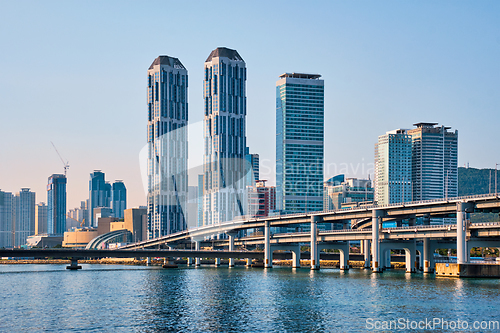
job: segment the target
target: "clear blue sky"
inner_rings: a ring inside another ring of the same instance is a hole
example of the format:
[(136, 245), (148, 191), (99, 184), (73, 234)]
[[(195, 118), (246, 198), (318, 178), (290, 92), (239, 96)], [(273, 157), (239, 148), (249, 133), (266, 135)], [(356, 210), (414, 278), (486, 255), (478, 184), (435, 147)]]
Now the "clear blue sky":
[[(247, 139), (251, 152), (260, 154), (266, 169), (275, 166), (275, 81), (284, 72), (320, 73), (325, 81), (325, 178), (345, 170), (349, 176), (366, 177), (373, 161), (373, 148), (378, 136), (396, 128), (408, 128), (417, 122), (437, 122), (459, 130), (459, 164), (482, 168), (491, 167), (500, 162), (499, 126), (500, 122), (500, 1), (210, 1), (4, 1), (0, 3), (0, 190), (16, 192), (22, 187), (28, 187), (37, 192), (37, 202), (46, 200), (47, 177), (53, 173), (62, 173), (63, 166), (49, 141), (54, 142), (60, 152), (71, 163), (68, 175), (68, 210), (88, 197), (88, 174), (97, 168), (105, 171), (108, 180), (123, 179), (128, 189), (129, 207), (146, 204), (139, 169), (139, 152), (146, 142), (146, 71), (157, 55), (177, 56), (190, 72), (189, 102), (190, 122), (202, 121), (202, 74), (204, 61), (214, 47), (225, 46), (237, 50), (247, 63)], [(261, 178), (273, 179), (274, 175), (264, 174)]]

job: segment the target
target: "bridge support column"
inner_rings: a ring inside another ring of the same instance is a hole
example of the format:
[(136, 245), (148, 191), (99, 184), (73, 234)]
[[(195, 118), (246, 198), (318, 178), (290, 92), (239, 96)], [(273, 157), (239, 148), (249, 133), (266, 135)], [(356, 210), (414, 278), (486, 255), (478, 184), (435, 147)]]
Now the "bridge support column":
[(292, 251), (292, 268), (299, 268), (301, 267), (300, 262), (301, 255), (300, 252), (300, 245), (298, 245), (298, 250)]
[(264, 268), (272, 268), (272, 253), (270, 241), (270, 223), (269, 221), (265, 221), (264, 240)]
[(218, 258), (216, 258), (215, 257), (214, 262), (215, 267), (219, 267), (220, 265), (220, 260), (222, 259)]
[(369, 268), (370, 266), (370, 240), (367, 239), (362, 241), (363, 246), (364, 262), (364, 268)]
[[(197, 257), (195, 259), (195, 267), (199, 267), (201, 264), (201, 258)], [(195, 249), (196, 251), (200, 251), (200, 241), (195, 241)]]
[(372, 213), (372, 271), (376, 273), (381, 272), (380, 261), (380, 246), (379, 229), (379, 225), (381, 224), (384, 211), (382, 210), (373, 210)]
[[(234, 251), (234, 242), (235, 234), (233, 233), (228, 233), (229, 243), (229, 251)], [(235, 263), (234, 262), (234, 258), (229, 258), (229, 267), (234, 267)]]
[(310, 254), (311, 266), (311, 270), (316, 270), (320, 269), (319, 253), (317, 243), (317, 224), (319, 220), (320, 222), (320, 216), (311, 216), (311, 222), (310, 233), (311, 237), (310, 244), (311, 249)]
[(246, 262), (245, 266), (247, 267), (251, 267), (252, 263), (252, 258), (246, 258)]
[(434, 254), (431, 253), (430, 246), (430, 242), (429, 238), (424, 238), (423, 241), (423, 248), (422, 252), (423, 258), (423, 273), (432, 273), (433, 271), (433, 267), (431, 267), (431, 260), (430, 256)]
[(146, 264), (147, 266), (151, 265), (151, 257), (147, 257), (146, 260)]
[(350, 247), (349, 242), (346, 242), (345, 246), (339, 247), (340, 253), (339, 265), (341, 270), (349, 270), (350, 266), (349, 265), (349, 255)]
[(460, 264), (468, 263), (469, 253), (466, 239), (469, 219), (469, 212), (473, 211), (474, 203), (460, 202), (457, 205), (457, 259), (457, 263)]
[(408, 243), (406, 248), (405, 249), (405, 262), (406, 272), (409, 273), (413, 273), (417, 270), (415, 269), (416, 255), (416, 247), (415, 240), (413, 240), (413, 242)]
[(187, 266), (191, 266), (193, 263), (193, 258), (191, 257), (187, 257)]
[(178, 266), (179, 265), (175, 264), (175, 260), (171, 257), (165, 257), (164, 259), (164, 263), (162, 267), (165, 268), (177, 268)]
[(71, 263), (70, 265), (66, 267), (66, 269), (73, 270), (75, 270), (82, 269), (82, 267), (78, 265), (78, 260), (73, 258), (71, 258)]

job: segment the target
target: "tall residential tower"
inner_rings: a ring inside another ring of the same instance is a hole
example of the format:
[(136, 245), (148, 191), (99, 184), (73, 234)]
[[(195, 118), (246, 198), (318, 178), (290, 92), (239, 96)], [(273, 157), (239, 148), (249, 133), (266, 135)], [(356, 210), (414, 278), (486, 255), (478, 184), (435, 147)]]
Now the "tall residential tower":
[(451, 128), (446, 126), (435, 127), (436, 123), (416, 123), (417, 128), (407, 131), (412, 139), (412, 170), (413, 200), (428, 200), (445, 198), (458, 196), (458, 131), (447, 131)]
[(320, 211), (323, 207), (323, 175), (324, 153), (324, 81), (320, 79), (321, 75), (294, 73), (284, 73), (276, 83), (276, 209), (288, 213), (295, 213), (311, 211)]
[(13, 209), (14, 213), (13, 221), (14, 241), (13, 246), (18, 247), (26, 244), (28, 237), (35, 234), (35, 193), (31, 192), (29, 188), (22, 188), (14, 197)]
[(378, 205), (385, 205), (395, 203), (412, 201), (412, 187), (411, 183), (412, 173), (412, 139), (405, 129), (399, 129), (387, 132), (385, 135), (379, 136), (378, 142), (375, 146), (375, 177), (374, 181), (375, 195), (375, 200)]
[(97, 227), (98, 222), (95, 218), (94, 209), (101, 207), (110, 207), (111, 195), (111, 185), (105, 181), (105, 174), (99, 170), (94, 170), (94, 172), (90, 174), (89, 189), (88, 219), (86, 224), (92, 227)]
[(127, 207), (126, 206), (126, 197), (127, 193), (125, 185), (122, 180), (117, 180), (112, 184), (111, 195), (111, 207), (113, 212), (113, 216), (120, 219), (124, 219), (124, 211)]
[(247, 204), (245, 187), (247, 170), (251, 170), (245, 158), (246, 148), (246, 66), (244, 61), (237, 51), (223, 47), (219, 47), (211, 52), (204, 65), (204, 153), (203, 226), (231, 220), (237, 216), (245, 214)]
[(187, 132), (188, 114), (188, 71), (178, 59), (168, 56), (158, 56), (148, 69), (147, 94), (148, 116), (148, 131), (147, 135), (148, 147), (148, 239), (155, 238), (187, 229), (186, 205), (188, 190), (187, 164), (188, 152)]
[(48, 178), (47, 197), (47, 233), (62, 236), (66, 230), (66, 188), (67, 180), (65, 175), (59, 174), (54, 174)]

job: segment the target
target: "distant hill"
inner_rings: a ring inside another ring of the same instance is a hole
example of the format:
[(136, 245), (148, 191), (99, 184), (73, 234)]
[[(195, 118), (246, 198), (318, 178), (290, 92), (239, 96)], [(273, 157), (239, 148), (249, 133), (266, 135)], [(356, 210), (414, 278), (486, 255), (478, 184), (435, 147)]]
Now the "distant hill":
[[(491, 172), (491, 193), (495, 192), (495, 169), (482, 169), (470, 168), (458, 167), (458, 195), (461, 196), (473, 195), (482, 194), (486, 194), (490, 193), (490, 170)], [(500, 170), (498, 170), (498, 190), (500, 193)]]

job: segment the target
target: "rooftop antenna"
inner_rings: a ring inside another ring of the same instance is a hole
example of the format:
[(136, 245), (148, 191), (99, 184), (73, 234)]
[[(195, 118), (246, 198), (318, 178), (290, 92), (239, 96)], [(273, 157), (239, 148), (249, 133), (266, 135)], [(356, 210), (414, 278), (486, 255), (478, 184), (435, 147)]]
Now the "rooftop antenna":
[(53, 146), (56, 152), (60, 158), (63, 164), (64, 168), (64, 174), (66, 178), (67, 170), (68, 168), (69, 170), (69, 163), (67, 160), (66, 163), (58, 151), (56, 147), (52, 141), (51, 142), (51, 143)]

